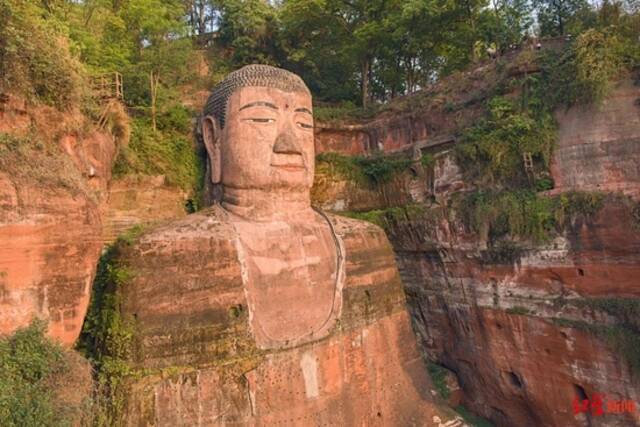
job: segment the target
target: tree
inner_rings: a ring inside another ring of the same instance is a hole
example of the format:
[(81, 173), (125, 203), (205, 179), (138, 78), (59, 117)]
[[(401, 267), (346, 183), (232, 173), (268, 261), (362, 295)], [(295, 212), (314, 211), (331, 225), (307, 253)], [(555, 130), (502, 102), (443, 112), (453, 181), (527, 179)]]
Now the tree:
[(277, 45), (279, 25), (276, 9), (267, 2), (262, 0), (215, 0), (214, 5), (219, 12), (219, 27), (217, 41), (219, 45), (226, 49), (233, 68), (257, 62), (274, 65), (278, 65), (278, 49)]
[(589, 5), (587, 0), (533, 0), (533, 4), (537, 12), (539, 28), (540, 27), (540, 36), (556, 36), (566, 34), (567, 28), (569, 21), (577, 15), (579, 11), (589, 9)]
[(503, 52), (512, 45), (518, 46), (533, 24), (533, 20), (531, 6), (528, 0), (491, 0), (492, 13), (485, 13), (483, 21), (483, 30), (486, 40), (490, 43), (494, 43), (499, 51)]

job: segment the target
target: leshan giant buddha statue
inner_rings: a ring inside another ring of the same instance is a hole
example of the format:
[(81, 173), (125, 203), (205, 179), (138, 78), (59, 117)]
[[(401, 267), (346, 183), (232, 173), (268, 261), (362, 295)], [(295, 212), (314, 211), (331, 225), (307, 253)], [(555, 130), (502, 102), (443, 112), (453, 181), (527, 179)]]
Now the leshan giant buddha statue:
[(301, 79), (288, 71), (263, 65), (250, 65), (230, 74), (213, 92), (206, 105), (201, 123), (201, 135), (208, 154), (207, 177), (218, 199), (212, 207), (144, 234), (123, 252), (120, 262), (128, 265), (135, 277), (122, 288), (122, 315), (135, 325), (135, 344), (131, 363), (141, 372), (131, 384), (125, 415), (128, 425), (190, 426), (195, 425), (298, 425), (302, 426), (423, 425), (434, 412), (426, 392), (427, 380), (410, 325), (392, 250), (382, 230), (371, 224), (319, 212), (311, 207), (310, 192), (314, 176), (314, 141), (311, 94)]

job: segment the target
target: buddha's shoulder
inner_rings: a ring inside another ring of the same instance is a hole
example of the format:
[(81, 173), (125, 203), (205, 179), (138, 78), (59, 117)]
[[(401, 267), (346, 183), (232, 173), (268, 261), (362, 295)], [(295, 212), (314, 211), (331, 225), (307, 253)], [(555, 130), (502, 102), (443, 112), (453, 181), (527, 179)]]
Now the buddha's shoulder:
[(370, 222), (345, 216), (327, 212), (323, 214), (328, 218), (337, 234), (344, 237), (361, 234), (368, 234), (373, 235), (386, 236), (382, 228)]
[(389, 242), (383, 229), (373, 223), (336, 214), (328, 213), (324, 213), (332, 224), (335, 231), (343, 240), (350, 241), (348, 240), (372, 239), (380, 244), (384, 246), (389, 246)]
[(234, 239), (235, 231), (224, 212), (219, 206), (213, 206), (175, 220), (146, 229), (135, 239), (134, 246), (141, 247), (146, 247), (160, 244), (173, 246), (177, 245), (188, 250), (188, 242), (206, 242), (207, 245), (217, 242), (223, 242), (232, 243)]

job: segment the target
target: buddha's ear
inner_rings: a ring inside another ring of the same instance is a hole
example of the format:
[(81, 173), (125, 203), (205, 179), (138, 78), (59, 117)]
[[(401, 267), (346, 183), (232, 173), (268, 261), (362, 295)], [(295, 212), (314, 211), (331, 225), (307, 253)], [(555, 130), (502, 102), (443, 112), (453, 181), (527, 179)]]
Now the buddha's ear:
[(211, 170), (211, 180), (213, 184), (219, 184), (221, 181), (221, 149), (220, 145), (221, 139), (221, 131), (218, 120), (212, 116), (205, 116), (202, 120), (202, 135), (206, 150), (208, 155), (209, 163)]

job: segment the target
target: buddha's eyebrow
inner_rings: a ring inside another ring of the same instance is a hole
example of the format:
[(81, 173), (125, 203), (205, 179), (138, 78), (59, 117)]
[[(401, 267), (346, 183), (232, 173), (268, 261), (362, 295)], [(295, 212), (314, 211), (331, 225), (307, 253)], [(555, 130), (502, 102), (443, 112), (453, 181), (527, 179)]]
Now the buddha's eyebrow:
[(244, 109), (259, 106), (264, 106), (275, 110), (279, 110), (277, 106), (271, 103), (264, 101), (257, 101), (245, 105), (240, 108), (239, 111), (243, 110)]
[(305, 112), (311, 115), (312, 115), (312, 113), (308, 108), (302, 107), (303, 108), (298, 108), (293, 111), (296, 112)]

